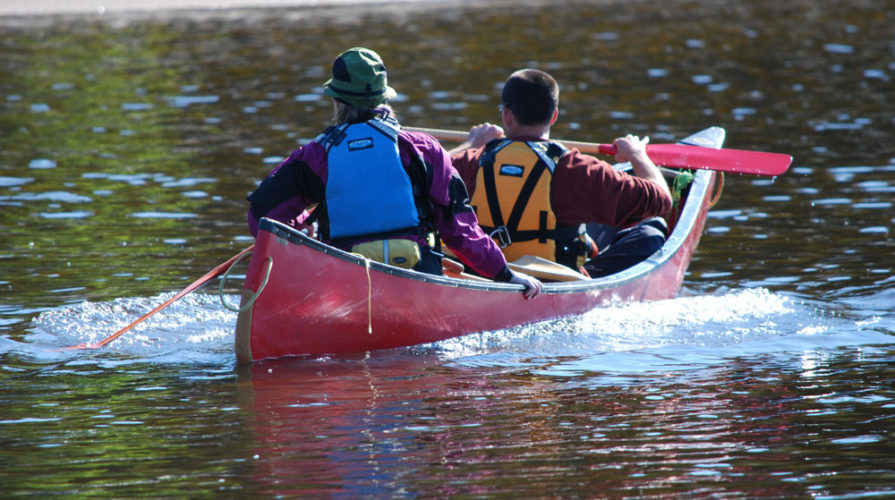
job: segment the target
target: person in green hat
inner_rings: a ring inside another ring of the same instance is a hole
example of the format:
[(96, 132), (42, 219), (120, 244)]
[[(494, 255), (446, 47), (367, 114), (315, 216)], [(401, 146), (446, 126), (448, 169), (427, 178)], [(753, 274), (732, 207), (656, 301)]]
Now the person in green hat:
[(324, 93), (332, 99), (334, 114), (333, 124), (311, 142), (294, 151), (272, 171), (249, 196), (249, 227), (253, 236), (257, 235), (259, 219), (266, 217), (300, 229), (316, 226), (318, 238), (329, 244), (388, 264), (433, 274), (442, 274), (441, 241), (467, 266), (480, 275), (498, 281), (523, 285), (526, 299), (540, 294), (541, 283), (533, 277), (512, 271), (499, 247), (480, 227), (469, 201), (465, 185), (452, 165), (447, 151), (430, 135), (401, 129), (388, 102), (398, 94), (388, 84), (386, 67), (379, 55), (371, 49), (356, 46), (340, 54), (333, 63), (331, 78), (323, 84)]

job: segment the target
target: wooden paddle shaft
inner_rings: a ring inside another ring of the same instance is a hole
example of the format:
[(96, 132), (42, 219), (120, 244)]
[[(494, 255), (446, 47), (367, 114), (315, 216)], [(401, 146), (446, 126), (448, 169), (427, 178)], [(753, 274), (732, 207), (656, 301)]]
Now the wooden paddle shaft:
[[(411, 131), (426, 133), (440, 140), (463, 142), (467, 140), (468, 136), (468, 132), (431, 128), (407, 127), (402, 128)], [(614, 155), (614, 151), (610, 152), (605, 150), (606, 146), (612, 147), (611, 145), (607, 145), (588, 142), (561, 140), (560, 142), (567, 147), (571, 148), (575, 148), (584, 153), (597, 154), (605, 154)]]

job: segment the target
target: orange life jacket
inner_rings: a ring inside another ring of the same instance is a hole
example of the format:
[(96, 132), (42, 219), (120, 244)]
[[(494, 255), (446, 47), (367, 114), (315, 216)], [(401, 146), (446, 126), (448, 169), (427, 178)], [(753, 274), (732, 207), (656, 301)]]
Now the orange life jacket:
[(559, 262), (577, 270), (583, 263), (582, 253), (576, 249), (574, 258), (567, 255), (571, 243), (584, 240), (585, 225), (573, 226), (558, 224), (550, 204), (551, 185), (553, 172), (558, 160), (568, 151), (558, 143), (537, 141), (515, 141), (503, 139), (488, 143), (481, 158), (477, 174), (476, 189), (472, 197), (471, 204), (476, 211), (480, 226), (500, 245), (508, 261), (513, 261), (525, 255), (531, 255)]

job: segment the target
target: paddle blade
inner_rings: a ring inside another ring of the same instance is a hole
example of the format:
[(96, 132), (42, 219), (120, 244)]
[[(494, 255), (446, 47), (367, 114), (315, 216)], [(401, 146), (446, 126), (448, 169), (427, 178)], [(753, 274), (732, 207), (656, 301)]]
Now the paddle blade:
[(781, 175), (788, 169), (792, 162), (792, 157), (784, 154), (730, 149), (715, 149), (695, 146), (672, 144), (660, 144), (656, 145), (647, 145), (647, 153), (654, 162), (661, 165), (694, 169), (705, 169), (758, 175), (773, 176)]
[[(701, 169), (746, 174), (769, 176), (777, 176), (783, 174), (788, 169), (792, 162), (792, 156), (784, 154), (755, 151), (728, 149), (716, 149), (704, 147), (678, 144), (648, 144), (646, 150), (648, 155), (656, 165), (676, 168)], [(603, 144), (599, 146), (599, 152), (604, 154), (615, 155), (615, 146)]]

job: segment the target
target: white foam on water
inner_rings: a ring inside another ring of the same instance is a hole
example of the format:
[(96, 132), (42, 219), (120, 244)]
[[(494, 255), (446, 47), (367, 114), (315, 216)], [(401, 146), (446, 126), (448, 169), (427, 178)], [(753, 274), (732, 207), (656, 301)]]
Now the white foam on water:
[[(46, 311), (33, 320), (31, 331), (26, 343), (21, 343), (15, 351), (40, 360), (69, 360), (80, 357), (102, 364), (152, 363), (224, 366), (234, 363), (233, 342), (236, 314), (222, 307), (218, 295), (201, 293), (187, 295), (143, 321), (101, 349), (66, 349), (72, 346), (97, 343), (131, 323), (172, 297), (175, 293), (166, 293), (154, 297), (142, 298), (122, 298), (107, 302), (95, 303), (87, 301)], [(227, 297), (232, 302), (237, 298)]]
[(661, 301), (631, 303), (615, 307), (597, 308), (584, 314), (516, 328), (473, 335), (433, 344), (441, 354), (459, 364), (466, 365), (532, 369), (555, 375), (576, 375), (586, 372), (637, 372), (692, 369), (721, 364), (733, 357), (797, 352), (874, 343), (892, 343), (893, 336), (876, 331), (867, 323), (837, 316), (798, 299), (755, 287), (710, 295), (682, 297)]

